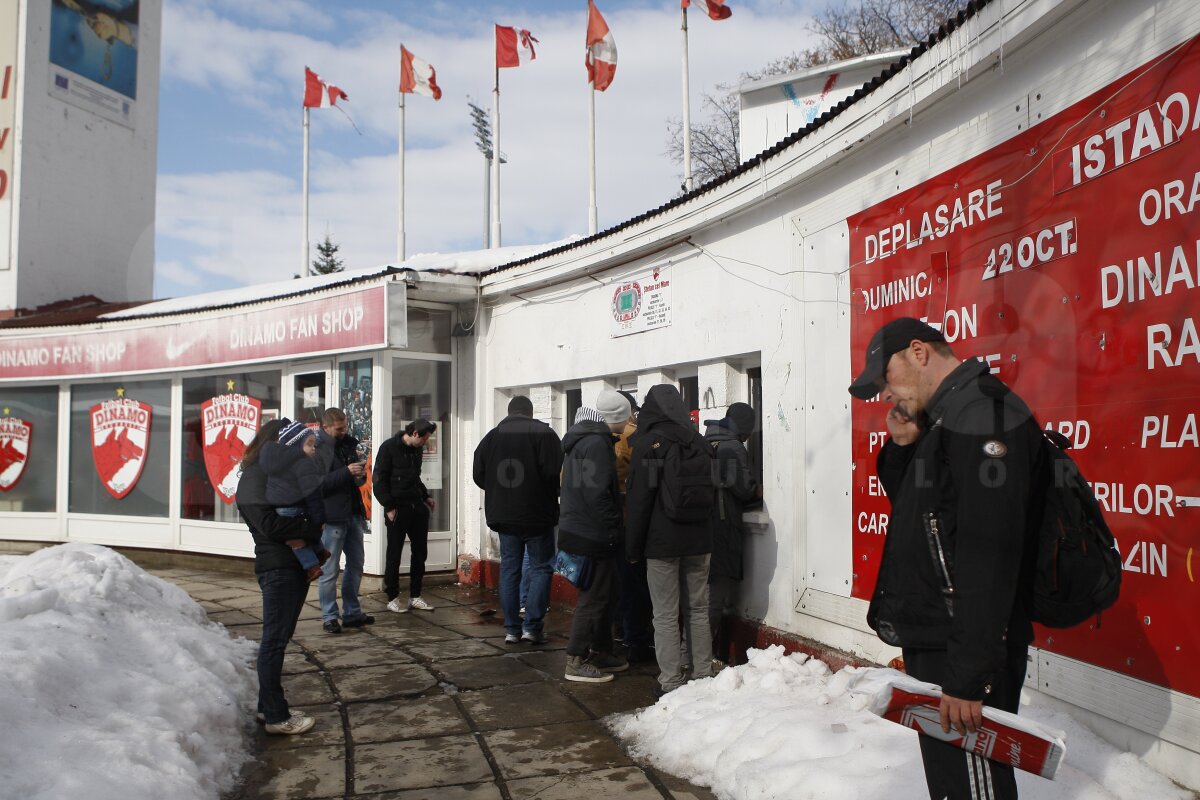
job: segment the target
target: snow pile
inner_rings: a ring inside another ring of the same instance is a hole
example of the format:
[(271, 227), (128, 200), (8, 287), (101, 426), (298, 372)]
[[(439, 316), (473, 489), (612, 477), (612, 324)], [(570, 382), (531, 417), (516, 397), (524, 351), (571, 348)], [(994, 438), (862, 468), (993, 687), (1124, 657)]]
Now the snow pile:
[[(801, 800), (807, 799), (876, 800), (927, 796), (915, 732), (866, 711), (867, 696), (849, 693), (850, 679), (866, 670), (848, 667), (833, 675), (823, 662), (773, 645), (765, 650), (750, 650), (748, 664), (723, 670), (713, 678), (691, 682), (638, 713), (611, 717), (608, 724), (629, 746), (634, 756), (666, 771), (712, 789), (722, 800)], [(1116, 751), (1069, 716), (1024, 705), (1021, 714), (1066, 733), (1067, 756), (1054, 782), (1018, 772), (1018, 784), (1023, 800), (1136, 800), (1192, 797), (1131, 754)]]
[(184, 800), (213, 797), (230, 788), (246, 756), (243, 737), (247, 723), (246, 708), (256, 694), (256, 680), (250, 666), (256, 645), (230, 639), (221, 626), (208, 622), (202, 609), (180, 588), (148, 574), (116, 552), (96, 545), (68, 544), (41, 550), (29, 556), (0, 558), (0, 772), (3, 796), (51, 800), (73, 797), (102, 800), (157, 797)]

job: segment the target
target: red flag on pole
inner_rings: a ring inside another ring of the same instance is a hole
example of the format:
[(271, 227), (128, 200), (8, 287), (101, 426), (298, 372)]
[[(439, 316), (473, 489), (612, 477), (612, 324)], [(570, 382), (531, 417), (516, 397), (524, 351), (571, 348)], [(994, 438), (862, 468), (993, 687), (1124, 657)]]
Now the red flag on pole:
[(589, 0), (589, 16), (586, 40), (587, 52), (585, 59), (589, 80), (597, 91), (604, 91), (611, 83), (615, 75), (617, 60), (617, 51), (613, 37), (605, 21), (593, 1)]
[(516, 67), (536, 59), (536, 54), (534, 46), (538, 41), (528, 30), (510, 27), (495, 25), (496, 51), (496, 61), (497, 67)]
[(336, 105), (337, 99), (348, 100), (348, 95), (338, 87), (324, 82), (317, 74), (305, 66), (305, 91), (303, 101), (303, 107), (330, 107)]
[[(707, 13), (710, 18), (714, 20), (723, 20), (728, 18), (732, 15), (732, 10), (724, 5), (725, 0), (704, 0), (707, 7)], [(690, 6), (690, 0), (681, 0), (681, 8), (685, 9)]]
[(428, 62), (416, 57), (402, 45), (401, 50), (401, 76), (399, 89), (400, 93), (416, 93), (431, 97), (435, 100), (439, 100), (442, 95), (442, 91), (436, 82), (436, 71)]

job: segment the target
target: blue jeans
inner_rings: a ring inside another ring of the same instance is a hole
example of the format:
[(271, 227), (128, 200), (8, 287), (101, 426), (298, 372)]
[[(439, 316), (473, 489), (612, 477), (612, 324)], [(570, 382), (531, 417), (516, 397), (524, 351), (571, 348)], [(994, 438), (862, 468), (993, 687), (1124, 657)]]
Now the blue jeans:
[[(500, 598), (506, 633), (520, 635), (523, 631), (531, 633), (541, 633), (546, 610), (548, 606), (551, 577), (551, 564), (554, 554), (554, 537), (552, 528), (547, 528), (543, 534), (529, 537), (513, 534), (499, 533), (501, 555), (500, 578)], [(529, 556), (529, 585), (524, 624), (519, 615), (522, 566), (526, 552)]]
[(520, 607), (523, 608), (526, 606), (529, 588), (529, 551), (526, 550), (523, 558), (521, 579), (520, 584)]
[(290, 712), (282, 686), (282, 672), (285, 649), (293, 634), (310, 586), (304, 572), (298, 569), (276, 569), (257, 574), (263, 601), (263, 626), (257, 661), (257, 671), (259, 683), (258, 710), (264, 714), (267, 723), (280, 723), (290, 718)]
[(337, 578), (340, 559), (344, 551), (346, 561), (342, 582), (343, 618), (350, 621), (363, 615), (358, 596), (364, 565), (364, 534), (366, 527), (366, 520), (358, 516), (345, 523), (326, 523), (323, 528), (322, 545), (331, 554), (323, 567), (319, 583), (319, 597), (324, 622), (338, 620), (337, 587)]

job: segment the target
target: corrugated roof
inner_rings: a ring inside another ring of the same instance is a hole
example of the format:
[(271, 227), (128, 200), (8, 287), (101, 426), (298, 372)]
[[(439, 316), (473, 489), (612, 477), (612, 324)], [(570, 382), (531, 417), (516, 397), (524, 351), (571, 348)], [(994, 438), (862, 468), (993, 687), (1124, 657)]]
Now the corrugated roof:
[(30, 309), (16, 309), (15, 316), (0, 320), (0, 328), (50, 327), (64, 325), (83, 324), (96, 322), (101, 315), (140, 305), (149, 301), (106, 302), (93, 295), (85, 295), (59, 301)]
[(824, 127), (856, 103), (869, 95), (911, 64), (914, 60), (947, 37), (980, 10), (990, 4), (993, 0), (972, 0), (962, 11), (944, 23), (924, 41), (915, 46), (905, 55), (893, 63), (878, 76), (865, 84), (835, 106), (770, 148), (744, 162), (736, 168), (664, 204), (600, 232), (560, 247), (478, 273), (480, 278), (512, 269), (585, 246), (657, 216), (710, 192), (753, 169)]

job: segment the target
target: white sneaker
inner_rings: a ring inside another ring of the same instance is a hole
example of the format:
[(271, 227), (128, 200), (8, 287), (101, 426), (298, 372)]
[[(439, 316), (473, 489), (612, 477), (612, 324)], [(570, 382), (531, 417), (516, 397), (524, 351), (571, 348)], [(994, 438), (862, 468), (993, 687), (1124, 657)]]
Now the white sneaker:
[(387, 610), (398, 613), (404, 613), (408, 611), (408, 607), (402, 603), (399, 597), (391, 599), (387, 605)]
[(297, 712), (294, 712), (288, 720), (278, 723), (269, 723), (265, 725), (265, 731), (269, 734), (294, 735), (303, 734), (312, 729), (315, 725), (315, 719)]
[(426, 611), (433, 611), (434, 607), (418, 596), (410, 599), (408, 603), (408, 608)]

